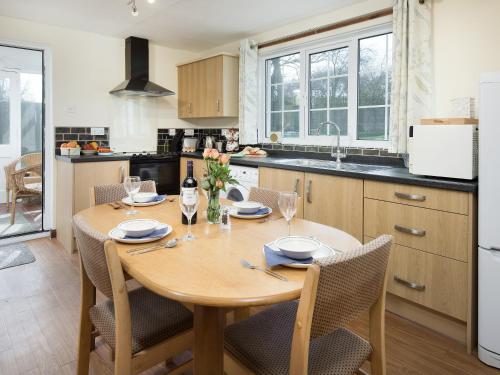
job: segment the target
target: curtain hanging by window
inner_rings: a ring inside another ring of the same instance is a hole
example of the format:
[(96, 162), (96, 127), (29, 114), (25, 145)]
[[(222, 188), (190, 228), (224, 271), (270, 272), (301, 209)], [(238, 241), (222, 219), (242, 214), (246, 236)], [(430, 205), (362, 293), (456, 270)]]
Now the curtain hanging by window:
[(258, 55), (256, 42), (246, 39), (240, 42), (239, 79), (239, 140), (240, 144), (252, 144), (257, 143), (257, 101), (258, 95), (257, 88), (258, 76), (257, 78)]
[(432, 0), (423, 2), (419, 0), (394, 0), (393, 13), (393, 68), (391, 121), (389, 130), (390, 152), (407, 153), (408, 126), (418, 124), (421, 118), (432, 116), (434, 99), (433, 85), (432, 46), (431, 36), (432, 30)]

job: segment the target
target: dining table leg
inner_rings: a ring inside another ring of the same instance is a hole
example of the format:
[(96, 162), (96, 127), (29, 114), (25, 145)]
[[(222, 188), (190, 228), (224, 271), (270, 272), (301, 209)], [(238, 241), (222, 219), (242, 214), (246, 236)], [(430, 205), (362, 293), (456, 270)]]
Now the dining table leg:
[(194, 310), (194, 375), (223, 375), (224, 371), (224, 365), (223, 361), (224, 351), (224, 339), (225, 317), (226, 312), (224, 308), (205, 306), (199, 305), (195, 305)]

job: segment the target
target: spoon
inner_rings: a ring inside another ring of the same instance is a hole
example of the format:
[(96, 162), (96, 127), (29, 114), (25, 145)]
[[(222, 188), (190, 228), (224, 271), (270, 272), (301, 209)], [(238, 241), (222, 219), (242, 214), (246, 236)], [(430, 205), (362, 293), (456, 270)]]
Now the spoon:
[(165, 243), (156, 247), (149, 248), (139, 251), (137, 251), (131, 254), (132, 255), (136, 255), (150, 252), (158, 250), (165, 248), (172, 248), (176, 246), (178, 242), (178, 239), (176, 238), (168, 240), (166, 243)]

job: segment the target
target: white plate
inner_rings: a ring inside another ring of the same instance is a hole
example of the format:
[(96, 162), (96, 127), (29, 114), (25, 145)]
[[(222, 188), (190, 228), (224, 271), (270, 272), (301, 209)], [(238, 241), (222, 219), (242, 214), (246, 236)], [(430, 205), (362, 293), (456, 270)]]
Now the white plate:
[(257, 219), (266, 217), (272, 214), (272, 210), (270, 207), (266, 207), (269, 209), (269, 212), (265, 214), (256, 215), (254, 214), (239, 214), (237, 209), (233, 208), (229, 211), (230, 216), (241, 219)]
[(122, 199), (122, 202), (130, 206), (133, 204), (133, 206), (138, 207), (144, 207), (157, 205), (162, 203), (166, 200), (167, 196), (166, 195), (161, 199), (162, 200), (143, 203), (132, 202), (132, 201), (129, 196)]
[(242, 201), (240, 202), (234, 202), (233, 205), (238, 211), (239, 212), (249, 214), (253, 214), (263, 207), (262, 203), (258, 202), (250, 201)]
[(144, 237), (155, 231), (158, 226), (159, 228), (160, 224), (157, 220), (143, 219), (130, 219), (132, 220), (127, 220), (120, 223), (117, 228), (127, 234), (128, 237), (134, 237), (138, 238), (140, 237)]
[(321, 242), (313, 238), (304, 236), (291, 236), (285, 237), (279, 239), (275, 242), (280, 251), (288, 257), (292, 259), (296, 259), (300, 260), (305, 259), (312, 257), (317, 250), (321, 247)]
[[(339, 250), (335, 250), (327, 245), (321, 242), (321, 246), (313, 255), (313, 259), (318, 259), (330, 256), (335, 255), (336, 252), (340, 252)], [(310, 264), (294, 263), (289, 264), (284, 264), (283, 266), (294, 268), (308, 268)], [(278, 248), (275, 241), (267, 244), (269, 248), (277, 252), (282, 254)], [(264, 255), (265, 257), (264, 248), (263, 250)]]
[(158, 195), (157, 193), (149, 192), (140, 192), (134, 195), (134, 202), (139, 203), (149, 203), (155, 200), (157, 200), (156, 199)]
[(109, 237), (114, 240), (119, 242), (133, 244), (137, 244), (157, 241), (169, 235), (173, 230), (171, 226), (167, 224), (160, 224), (160, 228), (166, 227), (167, 231), (162, 235), (157, 237), (135, 238), (137, 239), (129, 238), (124, 238), (125, 233), (117, 228), (112, 229), (108, 234)]

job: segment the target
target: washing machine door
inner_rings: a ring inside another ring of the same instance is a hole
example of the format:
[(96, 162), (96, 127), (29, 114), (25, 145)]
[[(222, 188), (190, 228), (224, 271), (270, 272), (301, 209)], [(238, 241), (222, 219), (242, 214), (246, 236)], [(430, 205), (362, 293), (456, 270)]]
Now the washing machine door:
[(243, 201), (247, 199), (249, 194), (248, 190), (244, 187), (240, 185), (236, 186), (237, 185), (230, 185), (226, 190), (225, 194), (223, 194), (223, 197), (229, 200), (234, 201)]

